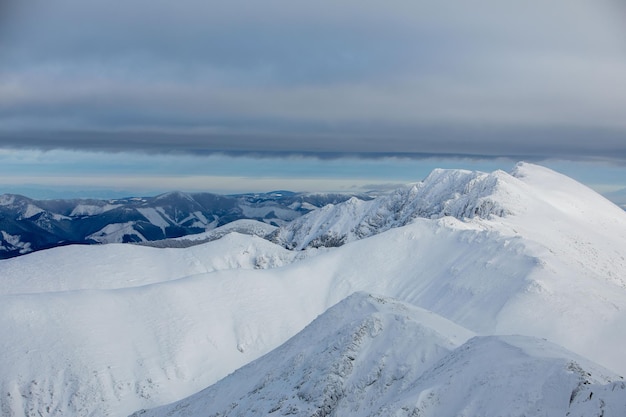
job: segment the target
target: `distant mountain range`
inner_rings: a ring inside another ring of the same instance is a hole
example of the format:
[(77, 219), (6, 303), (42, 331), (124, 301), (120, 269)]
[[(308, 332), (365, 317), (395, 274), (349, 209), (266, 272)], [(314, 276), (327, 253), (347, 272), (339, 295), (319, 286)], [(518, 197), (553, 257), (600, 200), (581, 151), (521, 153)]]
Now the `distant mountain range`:
[(121, 219), (95, 227), (87, 236), (133, 241), (141, 239), (140, 220), (164, 233), (169, 225), (201, 226), (202, 233), (133, 244), (66, 245), (0, 261), (0, 416), (217, 417), (282, 416), (317, 417), (434, 417), (445, 416), (622, 417), (626, 416), (626, 212), (573, 179), (539, 166), (520, 162), (512, 171), (484, 173), (461, 170), (436, 170), (423, 181), (374, 198), (321, 195), (312, 202), (284, 192), (258, 196), (227, 196), (222, 219), (250, 216), (221, 224), (219, 214), (201, 214), (197, 197), (176, 192), (149, 199), (71, 204), (62, 211), (13, 196), (2, 196), (2, 207), (20, 208), (13, 218), (44, 222), (51, 216), (92, 219), (115, 212), (135, 213), (136, 220)]
[[(285, 190), (259, 194), (225, 195), (173, 192), (151, 197), (102, 200), (92, 199), (54, 200), (34, 200), (20, 195), (8, 194), (0, 195), (0, 259), (9, 258), (44, 249), (71, 244), (149, 242), (206, 232), (239, 219), (251, 219), (275, 226), (281, 226), (317, 208), (330, 204), (336, 204), (351, 198), (355, 194), (311, 193), (296, 193)], [(370, 199), (369, 195), (359, 194), (359, 198), (365, 200)]]

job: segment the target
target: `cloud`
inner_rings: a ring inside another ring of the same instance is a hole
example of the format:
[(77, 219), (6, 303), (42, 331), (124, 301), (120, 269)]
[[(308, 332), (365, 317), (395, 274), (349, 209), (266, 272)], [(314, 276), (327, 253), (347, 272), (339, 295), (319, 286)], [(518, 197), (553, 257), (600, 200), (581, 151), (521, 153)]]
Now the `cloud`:
[(53, 2), (37, 0), (30, 2), (12, 2), (6, 9), (13, 18), (3, 20), (0, 79), (0, 146), (172, 152), (295, 153), (325, 155), (437, 154), (590, 157), (626, 159), (626, 46), (623, 26), (618, 17), (622, 7), (613, 0), (533, 0), (513, 4), (492, 0), (464, 1), (329, 1), (310, 2), (271, 0), (265, 2), (184, 0), (180, 2), (138, 0), (118, 4), (102, 1), (61, 0)]

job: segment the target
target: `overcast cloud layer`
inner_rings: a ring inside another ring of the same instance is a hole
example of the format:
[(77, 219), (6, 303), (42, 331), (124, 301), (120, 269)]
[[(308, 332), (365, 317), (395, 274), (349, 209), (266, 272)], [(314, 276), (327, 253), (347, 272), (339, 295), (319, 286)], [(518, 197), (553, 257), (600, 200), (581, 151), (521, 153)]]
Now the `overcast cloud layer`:
[(0, 21), (0, 146), (21, 147), (208, 153), (214, 152), (331, 155), (434, 154), (525, 157), (598, 158), (626, 162), (626, 4), (619, 0), (434, 1), (272, 0), (263, 1), (135, 0), (122, 2), (72, 0), (3, 2)]

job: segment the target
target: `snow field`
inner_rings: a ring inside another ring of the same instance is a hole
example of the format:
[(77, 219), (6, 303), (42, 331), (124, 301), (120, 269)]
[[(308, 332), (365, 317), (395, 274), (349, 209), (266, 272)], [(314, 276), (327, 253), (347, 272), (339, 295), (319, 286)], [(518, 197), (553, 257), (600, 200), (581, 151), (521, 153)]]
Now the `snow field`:
[(282, 415), (310, 416), (314, 415), (371, 416), (485, 416), (489, 415), (542, 416), (603, 414), (607, 416), (619, 416), (626, 408), (626, 384), (610, 372), (564, 349), (543, 340), (521, 336), (476, 336), (471, 332), (431, 312), (387, 298), (360, 293), (356, 293), (331, 308), (283, 345), (225, 378), (214, 385), (184, 400), (152, 410), (136, 412), (133, 417), (197, 417), (207, 415), (247, 416)]
[[(427, 323), (433, 332), (445, 333), (442, 320), (451, 320), (466, 333), (447, 348), (450, 364), (423, 381), (415, 374), (415, 391), (396, 390), (380, 404), (366, 387), (354, 391), (355, 398), (374, 402), (384, 416), (387, 405), (403, 416), (418, 407), (424, 415), (489, 414), (506, 403), (532, 416), (525, 403), (560, 410), (562, 394), (580, 379), (568, 367), (574, 354), (561, 352), (556, 356), (570, 358), (558, 363), (538, 361), (533, 342), (488, 336), (496, 334), (517, 334), (547, 339), (594, 361), (619, 374), (626, 374), (623, 348), (626, 344), (626, 265), (626, 213), (574, 181), (541, 167), (520, 163), (511, 176), (501, 171), (490, 174), (437, 170), (423, 184), (400, 191), (390, 200), (366, 202), (376, 210), (362, 210), (366, 204), (356, 199), (320, 210), (325, 220), (310, 216), (312, 222), (288, 230), (310, 242), (329, 230), (355, 237), (370, 236), (333, 249), (292, 251), (257, 237), (229, 234), (219, 240), (183, 249), (159, 249), (128, 245), (68, 246), (0, 262), (0, 375), (0, 405), (4, 415), (70, 415), (119, 416), (178, 400), (201, 390), (285, 342), (330, 307), (358, 290), (392, 297), (444, 317)], [(406, 348), (394, 337), (373, 340), (362, 346), (375, 346), (343, 387), (358, 387), (371, 379), (370, 372), (380, 369), (380, 357), (390, 358)], [(486, 362), (491, 353), (512, 361), (503, 375), (494, 369), (465, 367), (459, 346), (475, 333), (476, 355)], [(526, 369), (548, 384), (517, 398), (511, 390), (514, 384), (533, 384)], [(348, 363), (331, 355), (324, 344), (311, 346), (311, 354), (324, 355), (337, 366)], [(575, 395), (572, 402), (582, 412), (599, 409), (598, 399), (588, 402)], [(618, 386), (596, 389), (619, 408)], [(485, 384), (470, 387), (444, 383), (455, 378), (477, 378)], [(306, 407), (313, 406), (326, 381), (309, 387)], [(487, 393), (503, 390), (500, 404), (483, 402)], [(377, 332), (377, 317), (362, 320), (369, 335)], [(354, 416), (365, 415), (350, 401), (339, 407)], [(492, 385), (519, 371), (521, 380), (511, 380), (512, 386)], [(432, 199), (421, 203), (405, 196), (419, 194)], [(349, 352), (352, 348), (339, 339), (338, 351)], [(462, 396), (451, 402), (443, 401), (455, 392)], [(406, 367), (386, 368), (393, 376)], [(606, 385), (607, 381), (598, 379), (589, 383)], [(362, 301), (346, 302), (355, 309)], [(427, 349), (416, 341), (411, 348)], [(529, 359), (519, 359), (519, 348)], [(565, 378), (565, 388), (554, 385)], [(326, 345), (335, 343), (331, 332)], [(276, 410), (287, 411), (286, 403)]]

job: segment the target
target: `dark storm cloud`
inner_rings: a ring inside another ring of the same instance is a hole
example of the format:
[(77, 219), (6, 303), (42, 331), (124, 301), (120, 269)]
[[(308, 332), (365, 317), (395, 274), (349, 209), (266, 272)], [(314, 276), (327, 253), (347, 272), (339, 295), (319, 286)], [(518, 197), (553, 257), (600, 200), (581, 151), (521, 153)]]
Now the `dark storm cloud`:
[(379, 132), (368, 132), (354, 128), (355, 134), (278, 132), (266, 133), (177, 133), (132, 131), (116, 132), (90, 131), (33, 132), (4, 137), (2, 141), (10, 147), (48, 149), (58, 148), (116, 152), (123, 151), (139, 151), (159, 153), (192, 153), (197, 155), (219, 153), (235, 156), (251, 156), (266, 157), (298, 155), (329, 159), (353, 156), (362, 158), (403, 157), (413, 158), (444, 157), (462, 158), (471, 157), (484, 159), (506, 157), (517, 160), (539, 161), (547, 159), (599, 159), (624, 164), (626, 160), (623, 131), (576, 129), (562, 127), (541, 129), (526, 128), (500, 129), (473, 127), (454, 128), (441, 126), (427, 127), (423, 126), (409, 132), (389, 128)]
[(476, 2), (394, 1), (382, 3), (373, 1), (311, 2), (272, 0), (266, 2), (185, 0), (180, 2), (138, 0), (126, 2), (63, 0), (53, 2), (38, 0), (4, 5), (0, 47), (0, 145), (16, 147), (128, 150), (155, 152), (209, 152), (333, 155), (423, 155), (428, 154), (529, 157), (588, 157), (626, 159), (626, 52), (618, 5), (612, 0), (570, 0), (511, 2), (481, 0)]

